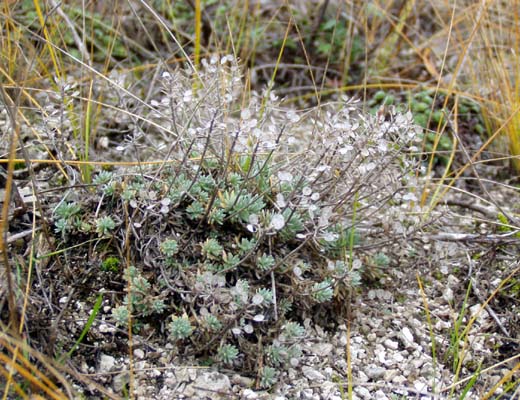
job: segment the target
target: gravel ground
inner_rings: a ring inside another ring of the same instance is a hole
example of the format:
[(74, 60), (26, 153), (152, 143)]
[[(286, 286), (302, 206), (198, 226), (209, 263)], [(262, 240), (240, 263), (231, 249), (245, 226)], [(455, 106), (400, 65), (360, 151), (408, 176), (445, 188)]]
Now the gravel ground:
[[(448, 399), (454, 382), (461, 382), (453, 388), (457, 398), (461, 394), (477, 366), (482, 362), (483, 373), (466, 395), (465, 399), (480, 399), (514, 364), (495, 365), (498, 361), (495, 350), (502, 342), (497, 322), (490, 316), (494, 310), (478, 312), (481, 306), (476, 295), (471, 295), (467, 311), (462, 318), (462, 331), (472, 316), (479, 313), (467, 336), (469, 344), (461, 372), (456, 379), (447, 354), (451, 331), (467, 287), (460, 274), (451, 273), (452, 265), (448, 267), (418, 268), (418, 274), (425, 283), (424, 296), (419, 288), (414, 272), (397, 267), (383, 281), (385, 289), (372, 289), (360, 294), (353, 305), (354, 313), (349, 334), (345, 323), (326, 330), (306, 319), (307, 337), (302, 341), (304, 356), (280, 376), (278, 384), (269, 391), (257, 390), (257, 382), (254, 377), (239, 376), (230, 371), (193, 367), (197, 363), (181, 362), (168, 358), (171, 351), (167, 348), (152, 353), (144, 346), (137, 345), (134, 350), (136, 392), (139, 399), (275, 399), (338, 400), (348, 398), (347, 389), (348, 364), (346, 352), (349, 348), (352, 374), (353, 399)], [(128, 380), (128, 373), (114, 372), (127, 369), (128, 361), (101, 354), (98, 365), (85, 368), (85, 372), (95, 372), (104, 378), (105, 384), (119, 394)], [(506, 314), (496, 309), (502, 329), (507, 329)], [(433, 333), (428, 327), (424, 298), (427, 302)], [(437, 358), (432, 359), (432, 334), (435, 338)], [(499, 278), (490, 285), (499, 285)], [(458, 309), (452, 304), (459, 304)]]

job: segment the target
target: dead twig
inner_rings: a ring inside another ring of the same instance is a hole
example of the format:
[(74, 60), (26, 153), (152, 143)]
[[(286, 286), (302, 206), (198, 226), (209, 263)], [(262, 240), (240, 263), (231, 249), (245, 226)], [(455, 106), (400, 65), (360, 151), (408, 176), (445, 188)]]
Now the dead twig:
[(520, 230), (514, 230), (516, 231), (507, 232), (503, 234), (475, 234), (452, 232), (441, 232), (436, 234), (424, 235), (421, 237), (426, 240), (435, 240), (449, 242), (463, 242), (486, 243), (511, 244), (520, 244), (520, 239), (516, 237)]

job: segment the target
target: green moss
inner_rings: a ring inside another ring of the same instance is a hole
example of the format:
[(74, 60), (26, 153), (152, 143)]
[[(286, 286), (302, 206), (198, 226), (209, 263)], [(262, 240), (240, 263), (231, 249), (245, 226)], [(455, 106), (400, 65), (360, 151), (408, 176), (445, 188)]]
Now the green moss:
[(105, 272), (118, 272), (121, 262), (119, 258), (112, 256), (110, 256), (103, 260), (101, 264), (100, 269)]

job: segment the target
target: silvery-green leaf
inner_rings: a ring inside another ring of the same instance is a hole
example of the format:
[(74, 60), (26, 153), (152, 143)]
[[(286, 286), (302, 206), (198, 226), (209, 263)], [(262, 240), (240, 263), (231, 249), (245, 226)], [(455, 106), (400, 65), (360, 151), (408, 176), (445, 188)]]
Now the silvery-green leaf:
[(263, 301), (263, 296), (261, 294), (257, 293), (252, 298), (252, 304), (256, 305), (260, 305)]

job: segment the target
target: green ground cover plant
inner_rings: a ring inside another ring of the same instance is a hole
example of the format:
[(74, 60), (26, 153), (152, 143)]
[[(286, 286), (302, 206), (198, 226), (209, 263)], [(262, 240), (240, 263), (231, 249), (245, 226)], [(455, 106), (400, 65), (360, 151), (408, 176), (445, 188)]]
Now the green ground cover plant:
[[(147, 123), (160, 127), (170, 135), (168, 141), (158, 144), (169, 156), (160, 167), (118, 168), (93, 172), (93, 185), (82, 194), (70, 192), (53, 210), (52, 225), (63, 262), (76, 258), (84, 249), (72, 247), (79, 239), (86, 244), (96, 238), (96, 253), (125, 254), (124, 260), (112, 256), (98, 260), (99, 266), (89, 273), (103, 271), (119, 284), (102, 290), (114, 290), (125, 280), (126, 294), (112, 301), (112, 320), (115, 325), (138, 333), (144, 329), (166, 329), (179, 354), (190, 351), (241, 370), (250, 370), (258, 358), (256, 342), (262, 335), (266, 350), (261, 378), (262, 386), (269, 387), (275, 383), (279, 369), (287, 366), (302, 354), (298, 342), (306, 333), (300, 322), (310, 310), (331, 307), (340, 292), (345, 294), (360, 287), (364, 273), (363, 263), (352, 247), (362, 242), (366, 245), (383, 237), (370, 227), (386, 215), (398, 213), (410, 201), (417, 162), (410, 154), (418, 133), (411, 114), (394, 114), (391, 122), (380, 121), (376, 116), (361, 116), (355, 104), (346, 100), (325, 106), (301, 117), (294, 112), (280, 114), (274, 93), (256, 94), (252, 91), (249, 104), (243, 105), (238, 97), (242, 92), (238, 66), (229, 58), (204, 60), (199, 73), (206, 85), (193, 91), (192, 75), (183, 70), (162, 72), (163, 88), (151, 102), (156, 107), (146, 118)], [(302, 117), (313, 122), (314, 130), (306, 139), (298, 129)], [(384, 254), (374, 254), (375, 265), (383, 267), (390, 262)], [(309, 253), (308, 261), (298, 261), (302, 252)], [(138, 138), (126, 144), (128, 149), (135, 148)], [(363, 223), (356, 220), (355, 213), (363, 214)], [(388, 132), (399, 132), (398, 136), (389, 137)], [(259, 111), (264, 103), (264, 113), (259, 118)], [(143, 246), (131, 242), (146, 240)], [(270, 95), (267, 103), (261, 98)]]

